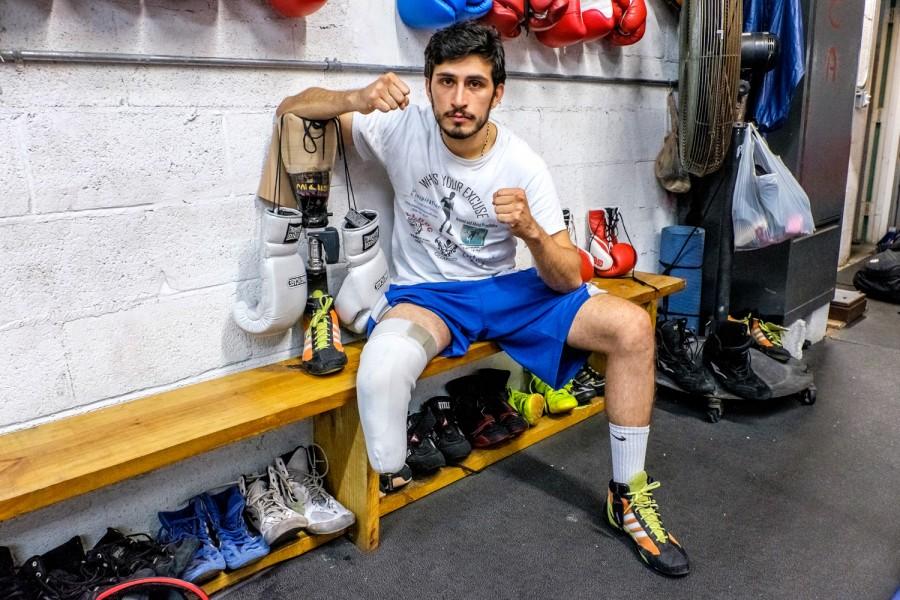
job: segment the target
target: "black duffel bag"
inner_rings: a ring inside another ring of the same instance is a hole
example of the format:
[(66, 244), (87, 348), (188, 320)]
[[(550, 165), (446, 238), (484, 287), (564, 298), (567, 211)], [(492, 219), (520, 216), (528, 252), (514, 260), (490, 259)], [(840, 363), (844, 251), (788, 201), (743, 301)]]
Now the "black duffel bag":
[(874, 299), (900, 304), (900, 243), (895, 243), (892, 248), (879, 253), (868, 259), (855, 275), (853, 281), (855, 287)]

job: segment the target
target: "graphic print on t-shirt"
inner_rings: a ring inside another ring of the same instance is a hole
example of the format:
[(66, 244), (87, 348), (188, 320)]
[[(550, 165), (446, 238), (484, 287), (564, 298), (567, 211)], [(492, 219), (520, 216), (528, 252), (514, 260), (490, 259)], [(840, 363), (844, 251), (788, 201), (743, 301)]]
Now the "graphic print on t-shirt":
[(416, 179), (417, 184), (407, 197), (408, 201), (405, 217), (410, 227), (410, 235), (417, 242), (427, 248), (434, 257), (444, 261), (454, 262), (463, 257), (478, 265), (484, 265), (486, 258), (478, 255), (484, 248), (490, 231), (497, 226), (480, 194), (472, 187), (450, 175), (431, 172)]

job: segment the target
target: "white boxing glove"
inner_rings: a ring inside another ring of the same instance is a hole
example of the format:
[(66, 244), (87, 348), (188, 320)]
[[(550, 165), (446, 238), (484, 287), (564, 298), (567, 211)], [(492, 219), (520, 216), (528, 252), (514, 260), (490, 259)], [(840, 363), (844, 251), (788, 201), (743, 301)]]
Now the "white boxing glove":
[(389, 270), (386, 258), (379, 244), (379, 217), (377, 211), (365, 209), (360, 212), (371, 220), (361, 227), (354, 227), (345, 220), (342, 224), (341, 229), (345, 255), (348, 261), (348, 272), (335, 299), (334, 305), (341, 324), (353, 333), (363, 333), (374, 305), (384, 295), (390, 280)]
[(261, 271), (261, 296), (256, 306), (250, 306), (244, 301), (238, 301), (233, 310), (233, 317), (238, 326), (249, 333), (265, 335), (279, 333), (292, 327), (302, 315), (306, 305), (307, 295), (307, 277), (303, 259), (297, 252), (298, 244), (302, 231), (302, 216), (299, 210), (281, 207), (277, 211), (270, 209), (265, 212), (262, 219), (262, 238), (264, 250), (264, 259)]

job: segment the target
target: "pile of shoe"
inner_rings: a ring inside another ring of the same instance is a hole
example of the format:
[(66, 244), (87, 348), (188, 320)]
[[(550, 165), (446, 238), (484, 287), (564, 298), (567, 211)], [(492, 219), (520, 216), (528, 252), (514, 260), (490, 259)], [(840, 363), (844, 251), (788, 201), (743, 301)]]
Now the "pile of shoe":
[(159, 544), (148, 534), (126, 535), (115, 529), (110, 528), (91, 550), (85, 551), (80, 537), (76, 536), (59, 546), (43, 554), (31, 557), (16, 571), (10, 550), (0, 546), (0, 597), (12, 600), (83, 600), (94, 597), (95, 593), (126, 580), (138, 577), (174, 577), (182, 570), (196, 548), (196, 543), (180, 543), (164, 546)]
[[(711, 394), (716, 390), (716, 381), (726, 390), (739, 397), (751, 400), (765, 400), (771, 398), (771, 389), (752, 369), (750, 349), (756, 343), (748, 330), (748, 324), (742, 321), (729, 320), (715, 323), (712, 332), (702, 344), (694, 333), (688, 328), (686, 318), (658, 322), (656, 330), (657, 368), (686, 392), (701, 395)], [(760, 320), (755, 320), (759, 328)]]
[(522, 434), (530, 426), (534, 426), (546, 411), (552, 414), (568, 412), (580, 405), (588, 404), (604, 391), (604, 377), (586, 364), (571, 382), (559, 390), (553, 390), (533, 375), (529, 376), (528, 391), (514, 390), (508, 384), (511, 373), (507, 370), (486, 368), (446, 383), (447, 396), (434, 397), (425, 402), (420, 409), (407, 417), (407, 456), (403, 468), (396, 473), (382, 474), (380, 478), (381, 491), (385, 493), (399, 489), (416, 477), (432, 474), (443, 466), (461, 463), (474, 448), (490, 448)]
[(234, 570), (255, 562), (269, 553), (270, 548), (293, 538), (302, 530), (315, 534), (336, 533), (355, 523), (355, 516), (326, 492), (323, 485), (327, 467), (327, 459), (319, 445), (301, 446), (286, 454), (275, 458), (264, 474), (244, 475), (236, 483), (215, 494), (206, 492), (191, 499), (187, 507), (176, 511), (158, 513), (161, 526), (158, 536), (160, 544), (194, 540), (197, 544), (189, 562), (180, 574), (183, 579), (196, 583), (207, 581), (226, 569)]

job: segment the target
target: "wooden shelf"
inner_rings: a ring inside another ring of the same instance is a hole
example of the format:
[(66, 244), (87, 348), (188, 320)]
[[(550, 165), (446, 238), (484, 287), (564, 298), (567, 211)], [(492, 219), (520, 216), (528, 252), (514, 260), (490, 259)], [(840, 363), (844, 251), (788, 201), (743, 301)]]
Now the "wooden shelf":
[[(0, 435), (0, 521), (74, 497), (220, 447), (355, 402), (356, 375), (362, 341), (345, 346), (349, 364), (342, 372), (322, 377), (312, 376), (296, 368), (300, 361), (292, 359), (43, 424), (33, 428)], [(481, 342), (473, 345), (466, 356), (454, 359), (439, 357), (429, 363), (424, 376), (433, 375), (500, 352), (494, 343)]]
[(435, 474), (427, 478), (414, 481), (403, 488), (381, 498), (380, 505), (380, 515), (384, 516), (467, 476), (480, 471), (490, 465), (587, 419), (603, 411), (605, 407), (604, 398), (598, 397), (591, 404), (577, 408), (568, 414), (556, 416), (544, 416), (532, 427), (516, 438), (496, 447), (476, 450), (459, 466), (450, 466), (442, 468)]

